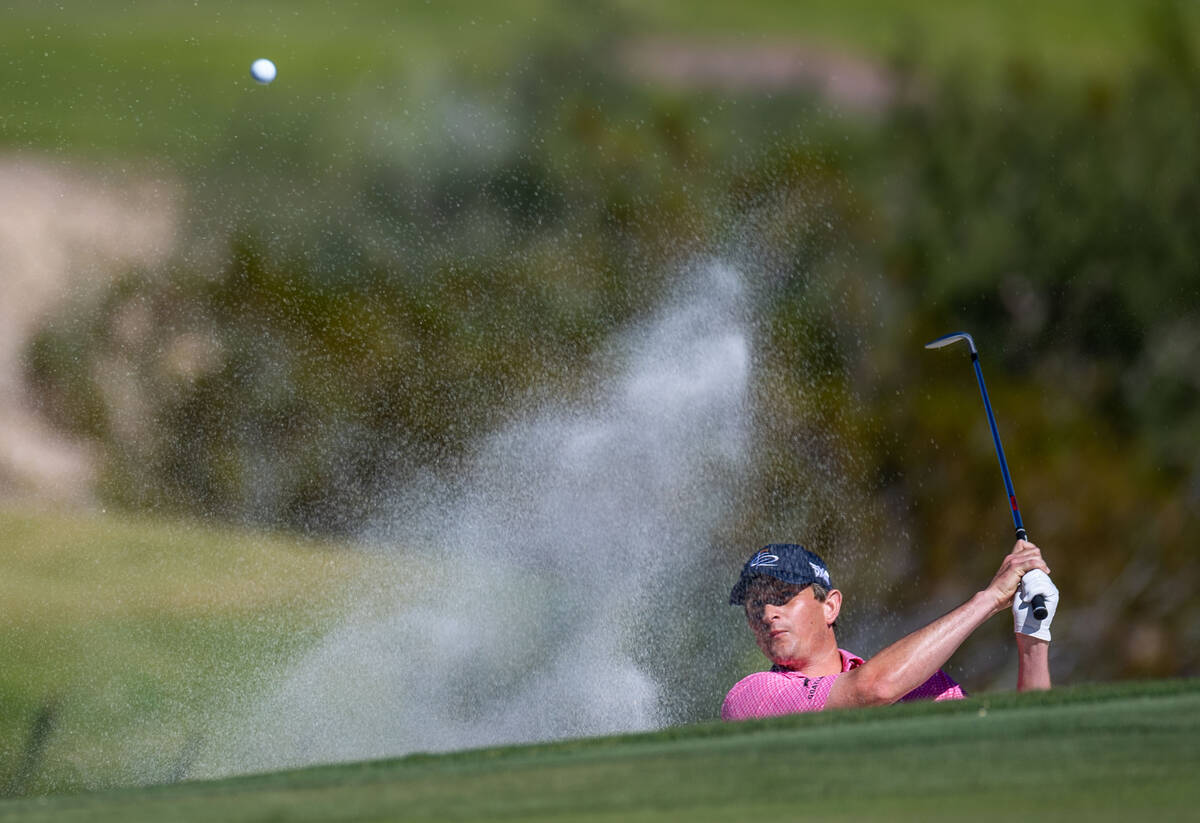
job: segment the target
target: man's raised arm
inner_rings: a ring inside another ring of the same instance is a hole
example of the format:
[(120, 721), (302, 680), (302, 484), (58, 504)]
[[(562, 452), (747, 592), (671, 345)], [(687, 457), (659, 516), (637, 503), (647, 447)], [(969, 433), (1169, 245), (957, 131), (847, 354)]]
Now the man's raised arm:
[[(1051, 589), (1047, 567), (1037, 546), (1022, 540), (1017, 542), (988, 586), (959, 607), (884, 649), (858, 668), (840, 675), (830, 691), (825, 708), (836, 708), (892, 704), (918, 687), (936, 673), (972, 632), (994, 615), (1011, 607), (1016, 615), (1016, 602), (1025, 602), (1017, 593), (1023, 577), (1034, 570), (1040, 572)], [(1018, 689), (1046, 688), (1050, 685), (1047, 655), (1051, 612), (1036, 628), (1044, 631), (1045, 638), (1018, 633), (1019, 669)], [(1057, 602), (1057, 590), (1053, 590), (1054, 606)], [(1029, 599), (1036, 592), (1026, 592)], [(1024, 627), (1017, 622), (1018, 632)]]

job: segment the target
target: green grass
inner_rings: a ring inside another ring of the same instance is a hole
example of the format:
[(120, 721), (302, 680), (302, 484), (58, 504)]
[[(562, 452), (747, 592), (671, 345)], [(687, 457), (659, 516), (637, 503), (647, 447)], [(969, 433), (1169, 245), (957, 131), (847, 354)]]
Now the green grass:
[(997, 695), (951, 704), (922, 704), (730, 724), (703, 724), (659, 733), (399, 759), (143, 789), (0, 803), (0, 820), (42, 821), (241, 820), (342, 821), (506, 819), (547, 821), (752, 820), (1010, 820), (1015, 816), (1040, 820), (1198, 819), (1200, 794), (1194, 779), (1200, 764), (1200, 682), (1166, 681), (1068, 689), (1038, 695)]
[[(502, 82), (507, 70), (540, 41), (575, 42), (611, 26), (629, 36), (664, 35), (756, 43), (802, 41), (878, 58), (908, 47), (933, 64), (965, 59), (987, 68), (1016, 58), (1032, 60), (1066, 76), (1119, 74), (1141, 56), (1149, 6), (1117, 0), (1031, 2), (872, 0), (793, 2), (762, 0), (733, 4), (702, 0), (687, 4), (622, 0), (608, 7), (529, 0), (499, 4), (470, 0), (337, 3), (269, 0), (166, 4), (138, 0), (61, 4), (26, 1), (7, 7), (0, 42), (5, 58), (0, 63), (0, 144), (13, 148), (106, 158), (128, 154), (164, 158), (181, 168), (213, 162), (213, 152), (255, 151), (255, 134), (282, 129), (301, 136), (336, 123), (344, 129), (363, 119), (405, 122), (465, 74), (491, 85)], [(247, 74), (252, 58), (270, 55), (280, 66), (279, 80), (268, 89), (257, 88)], [(1185, 18), (1195, 31), (1200, 17), (1185, 4)]]
[[(1075, 688), (1034, 695), (990, 694), (963, 703), (911, 705), (733, 724), (699, 724), (648, 734), (433, 755), (209, 781), (176, 782), (209, 734), (217, 733), (340, 613), (347, 589), (376, 561), (328, 545), (176, 522), (12, 510), (0, 512), (0, 791), (36, 796), (0, 801), (0, 820), (465, 820), (741, 820), (753, 817), (920, 820), (1009, 818), (1016, 797), (1045, 798), (1037, 818), (1114, 820), (1149, 812), (1167, 819), (1196, 818), (1200, 794), (1192, 782), (1200, 762), (1200, 682), (1178, 681)], [(38, 711), (53, 706), (52, 724), (32, 768), (23, 767)]]
[[(320, 636), (320, 630), (342, 609), (342, 594), (364, 562), (360, 556), (323, 544), (189, 524), (90, 515), (0, 510), (0, 792), (44, 792), (161, 781), (184, 766), (199, 741), (224, 708), (265, 688), (274, 672)], [(54, 718), (36, 769), (19, 776), (36, 715), (49, 706)]]

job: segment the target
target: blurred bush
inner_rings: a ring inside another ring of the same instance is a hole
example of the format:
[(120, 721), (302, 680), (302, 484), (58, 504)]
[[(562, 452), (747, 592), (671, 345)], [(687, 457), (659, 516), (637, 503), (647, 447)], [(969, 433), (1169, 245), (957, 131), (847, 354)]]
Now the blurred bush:
[[(1000, 85), (983, 94), (967, 67), (910, 96), (892, 110), (881, 131), (880, 149), (892, 160), (887, 177), (873, 181), (873, 202), (887, 214), (878, 263), (898, 309), (880, 339), (920, 357), (918, 343), (958, 327), (977, 337), (1030, 534), (1049, 551), (1067, 600), (1083, 607), (1071, 629), (1082, 646), (1118, 650), (1114, 656), (1076, 652), (1059, 667), (1098, 677), (1195, 673), (1199, 660), (1188, 644), (1200, 625), (1200, 604), (1192, 595), (1200, 568), (1188, 548), (1200, 538), (1200, 423), (1200, 209), (1200, 62), (1170, 4), (1162, 4), (1141, 66), (1126, 79), (1062, 88), (1032, 66), (1014, 63)], [(966, 364), (925, 359), (913, 366), (863, 355), (881, 370), (863, 390), (888, 421), (884, 429), (903, 434), (873, 455), (882, 462), (881, 493), (912, 511), (914, 532), (935, 541), (919, 562), (929, 579), (942, 580), (954, 569), (973, 569), (977, 580), (992, 560), (978, 549), (980, 522), (1002, 526), (1007, 517), (995, 463)], [(944, 447), (969, 448), (947, 460)], [(938, 469), (915, 469), (934, 456)], [(893, 403), (897, 391), (910, 402)]]

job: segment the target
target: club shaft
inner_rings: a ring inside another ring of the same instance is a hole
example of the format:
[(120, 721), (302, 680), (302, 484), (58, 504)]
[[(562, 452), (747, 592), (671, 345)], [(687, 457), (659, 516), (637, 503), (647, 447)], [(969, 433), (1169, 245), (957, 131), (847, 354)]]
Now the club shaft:
[(984, 380), (977, 352), (972, 351), (971, 357), (977, 378), (984, 406), (1010, 504), (1015, 529), (1019, 539), (1025, 539), (1026, 535), (1013, 485)]
[[(1018, 503), (996, 424), (979, 361), (977, 352), (972, 351), (971, 356), (994, 443), (1006, 490), (1009, 498), (1016, 536), (1020, 540), (1027, 540), (1027, 534), (1022, 521)], [(1030, 604), (1037, 619), (1044, 619), (1048, 614), (1041, 594), (1034, 596)]]

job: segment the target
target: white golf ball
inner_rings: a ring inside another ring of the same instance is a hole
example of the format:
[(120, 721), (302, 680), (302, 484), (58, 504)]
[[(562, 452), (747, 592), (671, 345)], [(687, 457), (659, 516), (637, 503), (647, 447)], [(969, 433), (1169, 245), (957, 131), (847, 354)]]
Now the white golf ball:
[(251, 66), (251, 75), (259, 84), (269, 84), (276, 78), (276, 68), (272, 60), (261, 58), (254, 61)]

